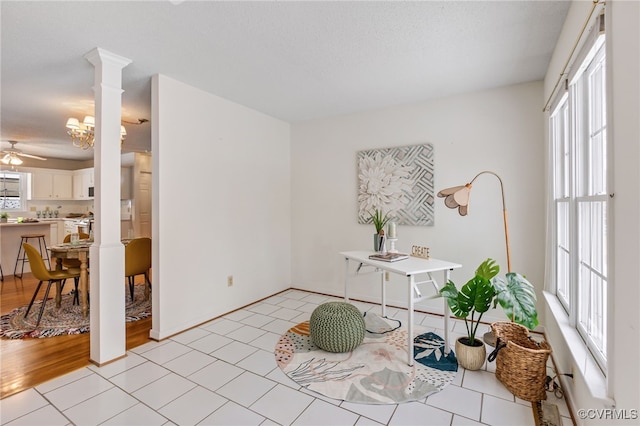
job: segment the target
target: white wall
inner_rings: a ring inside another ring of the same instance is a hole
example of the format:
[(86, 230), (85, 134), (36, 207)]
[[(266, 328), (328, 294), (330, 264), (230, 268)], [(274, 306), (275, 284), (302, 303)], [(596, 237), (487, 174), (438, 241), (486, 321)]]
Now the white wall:
[(612, 92), (610, 141), (613, 146), (614, 180), (614, 222), (612, 256), (613, 264), (612, 300), (609, 306), (612, 312), (612, 323), (609, 328), (612, 339), (610, 346), (610, 389), (618, 408), (640, 410), (640, 322), (640, 286), (638, 282), (640, 275), (640, 160), (640, 2), (607, 2), (611, 12), (608, 51), (610, 81)]
[[(640, 2), (614, 1), (606, 2), (607, 20), (606, 37), (608, 85), (608, 141), (612, 148), (613, 183), (609, 192), (614, 193), (612, 223), (610, 234), (609, 308), (608, 383), (593, 363), (578, 355), (576, 342), (569, 340), (574, 337), (566, 334), (567, 325), (553, 317), (550, 307), (546, 314), (546, 333), (554, 351), (554, 357), (561, 372), (574, 372), (576, 378), (562, 382), (575, 410), (610, 408), (613, 401), (619, 410), (638, 410), (640, 406), (640, 318), (638, 307), (640, 300), (638, 281), (640, 270), (640, 176), (638, 168), (640, 161), (640, 122), (638, 118), (640, 114)], [(574, 1), (570, 10), (545, 79), (545, 99), (549, 96), (555, 83), (591, 8), (591, 2)], [(586, 421), (578, 418), (579, 424), (629, 424), (630, 420), (596, 419)]]
[(611, 76), (612, 100), (610, 117), (612, 121), (610, 140), (613, 145), (614, 180), (614, 239), (612, 254), (613, 264), (612, 301), (610, 305), (613, 315), (609, 329), (611, 336), (610, 390), (618, 408), (640, 410), (640, 322), (640, 287), (637, 282), (640, 275), (640, 191), (640, 173), (638, 168), (640, 158), (640, 3), (612, 1), (611, 6), (611, 21), (610, 41), (607, 59), (611, 61), (609, 68)]
[[(152, 337), (160, 339), (290, 287), (291, 261), (290, 236), (291, 211), (290, 200), (290, 129), (287, 123), (158, 74), (152, 81), (153, 131), (153, 314)], [(227, 287), (228, 275), (234, 276), (234, 286)]]
[[(480, 170), (496, 171), (504, 179), (509, 217), (513, 269), (526, 275), (541, 293), (543, 274), (544, 185), (543, 160), (542, 83), (535, 82), (376, 111), (292, 124), (292, 282), (295, 287), (338, 295), (343, 295), (344, 260), (337, 254), (341, 251), (371, 249), (374, 226), (357, 224), (357, 201), (356, 151), (367, 149), (431, 143), (435, 146), (435, 190), (469, 182)], [(459, 286), (470, 279), (479, 263), (491, 256), (507, 271), (499, 183), (493, 176), (484, 175), (474, 183), (468, 216), (462, 217), (444, 206), (441, 199), (436, 199), (435, 227), (398, 226), (398, 249), (408, 251), (413, 244), (431, 247), (431, 257), (462, 263), (463, 268), (452, 273), (452, 278)], [(370, 279), (359, 282), (350, 291), (351, 297), (374, 301), (379, 301), (379, 285), (372, 286)], [(391, 303), (406, 307), (406, 282), (393, 279), (388, 293)], [(442, 299), (422, 304), (432, 311), (442, 311)], [(506, 319), (502, 311), (491, 313), (496, 319)]]

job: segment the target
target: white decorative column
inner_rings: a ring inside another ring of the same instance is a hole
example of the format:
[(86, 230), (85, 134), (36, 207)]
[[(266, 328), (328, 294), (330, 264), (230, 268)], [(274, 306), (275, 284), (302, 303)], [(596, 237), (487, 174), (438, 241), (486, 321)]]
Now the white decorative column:
[(94, 157), (95, 188), (94, 209), (95, 220), (94, 243), (90, 249), (90, 322), (91, 326), (90, 347), (90, 361), (100, 365), (124, 356), (126, 352), (124, 255), (124, 247), (120, 240), (120, 179), (121, 157), (120, 131), (121, 121), (122, 69), (132, 61), (99, 48), (95, 48), (84, 56), (95, 68), (94, 86), (95, 98), (95, 134)]

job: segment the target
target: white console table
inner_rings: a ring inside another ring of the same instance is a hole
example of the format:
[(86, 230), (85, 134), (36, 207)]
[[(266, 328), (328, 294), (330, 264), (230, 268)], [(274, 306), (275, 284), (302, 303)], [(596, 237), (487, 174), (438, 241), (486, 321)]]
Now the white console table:
[[(345, 259), (345, 284), (344, 297), (348, 302), (349, 265), (351, 261), (359, 264), (358, 271), (364, 265), (373, 267), (380, 276), (381, 288), (381, 309), (382, 317), (386, 316), (385, 280), (384, 274), (386, 271), (407, 277), (408, 303), (408, 365), (413, 366), (414, 339), (413, 332), (414, 310), (415, 303), (419, 302), (425, 299), (420, 290), (419, 286), (425, 284), (432, 284), (437, 292), (441, 287), (433, 277), (433, 273), (443, 271), (444, 275), (443, 286), (449, 279), (449, 274), (451, 270), (461, 267), (463, 265), (436, 259), (425, 259), (414, 257), (394, 262), (387, 262), (368, 259), (375, 252), (367, 251), (349, 251), (340, 253)], [(450, 353), (449, 338), (449, 309), (446, 301), (443, 297), (444, 309), (444, 329), (445, 353)], [(419, 281), (415, 279), (420, 275), (425, 275), (426, 279)]]

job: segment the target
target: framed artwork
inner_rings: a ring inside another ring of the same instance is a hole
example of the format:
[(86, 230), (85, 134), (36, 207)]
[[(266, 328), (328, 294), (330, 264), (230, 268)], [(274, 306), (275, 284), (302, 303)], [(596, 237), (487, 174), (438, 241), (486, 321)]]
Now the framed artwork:
[(370, 217), (372, 212), (378, 209), (392, 217), (395, 224), (404, 225), (434, 226), (434, 149), (432, 144), (418, 145), (357, 151), (358, 196), (358, 223), (364, 224), (371, 223)]

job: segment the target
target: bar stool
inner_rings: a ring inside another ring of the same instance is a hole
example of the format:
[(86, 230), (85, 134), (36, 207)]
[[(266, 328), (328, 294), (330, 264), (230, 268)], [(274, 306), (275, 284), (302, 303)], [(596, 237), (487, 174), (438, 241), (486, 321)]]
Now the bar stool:
[[(29, 239), (36, 239), (37, 241), (40, 254), (44, 261), (45, 258), (50, 269), (51, 268), (49, 256), (44, 234), (26, 234), (21, 236), (21, 240), (19, 250), (14, 268), (14, 277), (22, 278), (24, 269), (24, 263), (29, 261), (26, 253), (23, 249), (23, 243), (29, 243)], [(16, 274), (17, 268), (19, 262), (22, 262), (21, 268), (21, 272), (19, 276)], [(43, 245), (44, 247), (44, 253), (43, 250)], [(31, 244), (34, 246), (36, 244)]]

